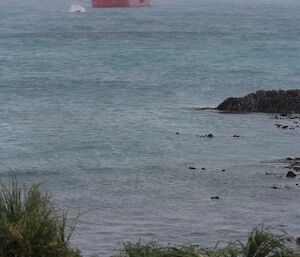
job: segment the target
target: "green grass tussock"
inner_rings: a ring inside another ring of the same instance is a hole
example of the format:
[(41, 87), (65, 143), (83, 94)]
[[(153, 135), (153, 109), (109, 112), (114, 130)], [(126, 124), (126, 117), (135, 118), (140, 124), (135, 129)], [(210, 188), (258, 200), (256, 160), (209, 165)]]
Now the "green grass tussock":
[(230, 244), (226, 247), (221, 249), (216, 248), (212, 250), (205, 249), (201, 249), (197, 247), (163, 247), (158, 245), (154, 242), (150, 242), (144, 245), (139, 242), (135, 244), (129, 243), (124, 244), (124, 248), (117, 257), (300, 257), (300, 254), (293, 251), (286, 246), (286, 241), (285, 237), (272, 234), (269, 230), (261, 226), (254, 229), (250, 235), (246, 244), (244, 244), (239, 241)]
[(27, 190), (20, 187), (16, 179), (13, 179), (10, 186), (1, 185), (0, 194), (0, 257), (80, 257), (79, 252), (72, 249), (69, 245), (69, 240), (73, 229), (71, 228), (66, 236), (66, 215), (59, 216), (52, 205), (48, 194), (42, 194), (38, 185), (34, 185)]

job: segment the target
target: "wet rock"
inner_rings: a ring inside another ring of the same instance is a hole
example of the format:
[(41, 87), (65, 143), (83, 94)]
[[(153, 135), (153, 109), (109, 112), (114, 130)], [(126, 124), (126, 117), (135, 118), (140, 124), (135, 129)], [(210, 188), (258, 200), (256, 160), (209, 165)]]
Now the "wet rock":
[(211, 134), (202, 135), (198, 137), (205, 138), (213, 138), (213, 134), (210, 133)]
[(291, 178), (295, 178), (296, 176), (296, 174), (294, 172), (290, 171), (289, 171), (286, 176), (287, 177)]
[(275, 173), (270, 173), (266, 172), (265, 175), (273, 175)]
[(289, 127), (286, 125), (281, 127), (283, 129), (287, 129)]
[(232, 136), (235, 138), (239, 138), (241, 136), (236, 134)]
[(179, 135), (179, 132), (176, 132), (176, 135)]
[(286, 160), (291, 161), (294, 159), (290, 157), (287, 157)]
[(249, 94), (244, 97), (236, 98), (231, 97), (227, 99), (218, 106), (217, 109), (222, 111), (235, 112), (255, 112), (278, 113), (283, 113), (284, 115), (283, 117), (289, 113), (300, 113), (300, 89), (296, 89), (294, 90), (265, 91), (261, 90), (254, 93)]
[(274, 185), (270, 188), (273, 189), (283, 189), (281, 187)]
[(224, 169), (220, 170), (223, 172), (226, 172), (226, 170)]
[(215, 197), (211, 197), (210, 199), (215, 200), (219, 200), (220, 199), (219, 196), (213, 196)]
[(296, 171), (300, 171), (300, 166), (293, 166), (293, 169)]
[(299, 236), (296, 240), (296, 244), (300, 246), (300, 238)]
[(203, 167), (200, 169), (205, 170), (207, 169)]
[(189, 166), (189, 169), (193, 170), (197, 169), (195, 167), (191, 166)]

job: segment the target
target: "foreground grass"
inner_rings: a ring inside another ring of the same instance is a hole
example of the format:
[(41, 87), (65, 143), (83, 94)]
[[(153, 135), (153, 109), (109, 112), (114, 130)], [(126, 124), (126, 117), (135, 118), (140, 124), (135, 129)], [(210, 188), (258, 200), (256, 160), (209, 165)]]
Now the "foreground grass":
[[(9, 187), (2, 184), (0, 186), (0, 257), (81, 257), (78, 251), (72, 249), (69, 244), (70, 237), (75, 226), (67, 229), (67, 222), (66, 215), (59, 216), (50, 201), (49, 195), (41, 193), (38, 185), (34, 185), (27, 190), (19, 186), (16, 179), (13, 179)], [(269, 230), (260, 226), (251, 233), (246, 244), (237, 241), (222, 249), (216, 248), (212, 250), (193, 247), (162, 247), (154, 242), (150, 242), (146, 244), (136, 243), (125, 243), (124, 247), (116, 257), (300, 257), (300, 254), (292, 251), (286, 245), (285, 237), (272, 234)], [(65, 234), (68, 229), (69, 233)]]
[(59, 216), (50, 202), (49, 195), (41, 193), (38, 185), (34, 185), (27, 190), (20, 187), (15, 179), (13, 179), (10, 186), (1, 185), (0, 194), (0, 257), (80, 257), (79, 253), (73, 250), (69, 245), (70, 234), (66, 236), (66, 215)]
[(238, 241), (229, 244), (226, 248), (220, 249), (215, 249), (211, 250), (205, 249), (200, 249), (196, 247), (161, 247), (154, 242), (150, 242), (144, 245), (139, 242), (135, 244), (129, 243), (124, 244), (124, 248), (117, 257), (300, 257), (300, 254), (293, 251), (286, 246), (286, 239), (282, 236), (274, 235), (267, 229), (266, 229), (261, 226), (253, 230), (253, 231), (249, 236), (246, 245)]

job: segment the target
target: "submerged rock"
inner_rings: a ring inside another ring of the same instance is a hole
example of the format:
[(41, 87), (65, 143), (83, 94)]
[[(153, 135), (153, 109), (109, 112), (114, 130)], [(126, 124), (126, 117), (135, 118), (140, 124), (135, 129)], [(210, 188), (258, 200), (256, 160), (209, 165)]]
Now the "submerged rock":
[(208, 133), (210, 134), (202, 135), (201, 135), (197, 137), (206, 138), (213, 138), (214, 137), (212, 133)]
[(282, 187), (280, 186), (275, 185), (271, 186), (271, 189), (282, 189)]
[(296, 90), (263, 91), (263, 90), (252, 93), (247, 95), (243, 97), (237, 98), (230, 97), (220, 104), (217, 108), (219, 110), (231, 112), (255, 112), (278, 113), (285, 113), (282, 115), (286, 115), (288, 113), (300, 113), (300, 89), (294, 89)]
[(294, 165), (293, 168), (295, 171), (300, 171), (300, 166), (298, 166)]
[(289, 171), (286, 176), (287, 177), (291, 178), (295, 178), (296, 176), (296, 174), (294, 172), (290, 171)]
[(211, 197), (210, 199), (215, 200), (219, 200), (220, 199), (219, 196), (213, 196), (215, 197)]

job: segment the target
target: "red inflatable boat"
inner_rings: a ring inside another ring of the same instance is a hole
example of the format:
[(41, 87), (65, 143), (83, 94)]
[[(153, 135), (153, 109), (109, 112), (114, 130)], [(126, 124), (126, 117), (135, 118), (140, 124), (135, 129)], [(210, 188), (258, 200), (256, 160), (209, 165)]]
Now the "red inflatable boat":
[(140, 7), (149, 6), (150, 4), (150, 0), (92, 0), (92, 4), (94, 8), (101, 8), (118, 7)]

